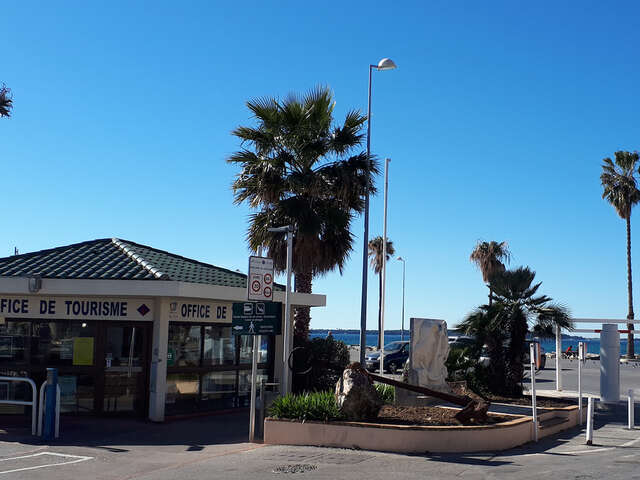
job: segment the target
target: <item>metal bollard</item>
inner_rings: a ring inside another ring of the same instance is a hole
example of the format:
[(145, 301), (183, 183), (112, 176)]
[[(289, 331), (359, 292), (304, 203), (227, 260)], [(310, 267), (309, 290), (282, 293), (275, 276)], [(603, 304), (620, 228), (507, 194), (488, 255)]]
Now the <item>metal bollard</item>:
[(589, 396), (588, 400), (587, 415), (586, 441), (586, 445), (592, 445), (593, 435), (593, 423), (594, 405), (593, 398)]
[(634, 423), (635, 425), (634, 416), (634, 393), (633, 389), (629, 389), (628, 392), (628, 429), (630, 430), (634, 429)]
[(54, 437), (56, 429), (56, 408), (57, 400), (58, 378), (58, 372), (56, 368), (47, 368), (47, 380), (45, 388), (45, 406), (44, 419), (43, 438), (46, 440), (52, 440)]

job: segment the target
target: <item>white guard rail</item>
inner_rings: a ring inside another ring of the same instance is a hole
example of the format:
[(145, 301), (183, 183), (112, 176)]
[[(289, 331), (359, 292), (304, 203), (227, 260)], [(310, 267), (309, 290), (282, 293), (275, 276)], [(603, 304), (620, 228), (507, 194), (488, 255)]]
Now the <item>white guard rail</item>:
[(9, 399), (4, 400), (0, 399), (0, 404), (26, 405), (30, 405), (32, 408), (32, 435), (36, 435), (36, 417), (37, 405), (36, 401), (37, 393), (37, 388), (35, 382), (31, 379), (26, 377), (22, 377), (0, 376), (0, 381), (5, 381), (24, 382), (29, 384), (32, 388), (32, 401), (9, 400)]

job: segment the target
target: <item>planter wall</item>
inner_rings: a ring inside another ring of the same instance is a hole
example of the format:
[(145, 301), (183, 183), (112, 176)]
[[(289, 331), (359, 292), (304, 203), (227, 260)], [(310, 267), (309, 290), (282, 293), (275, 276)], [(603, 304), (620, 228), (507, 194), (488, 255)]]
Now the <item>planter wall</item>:
[[(335, 447), (406, 453), (447, 452), (455, 453), (504, 450), (518, 446), (533, 440), (533, 427), (532, 418), (527, 416), (510, 416), (514, 419), (502, 423), (484, 426), (411, 426), (378, 424), (355, 422), (303, 422), (266, 418), (264, 425), (264, 443), (269, 444), (303, 445)], [(539, 417), (540, 423), (558, 416), (568, 421), (539, 430), (539, 438), (573, 427), (578, 423), (578, 406), (558, 409), (539, 409)]]

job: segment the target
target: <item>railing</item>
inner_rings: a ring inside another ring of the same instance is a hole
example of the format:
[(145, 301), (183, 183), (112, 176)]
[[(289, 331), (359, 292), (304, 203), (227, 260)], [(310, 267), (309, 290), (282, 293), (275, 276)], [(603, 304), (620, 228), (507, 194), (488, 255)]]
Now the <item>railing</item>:
[(36, 417), (37, 405), (36, 401), (37, 393), (37, 388), (35, 383), (32, 379), (24, 377), (20, 377), (0, 376), (0, 381), (17, 381), (28, 383), (32, 388), (32, 401), (12, 400), (7, 399), (5, 400), (0, 400), (0, 404), (25, 405), (25, 406), (30, 405), (32, 408), (32, 435), (36, 435)]

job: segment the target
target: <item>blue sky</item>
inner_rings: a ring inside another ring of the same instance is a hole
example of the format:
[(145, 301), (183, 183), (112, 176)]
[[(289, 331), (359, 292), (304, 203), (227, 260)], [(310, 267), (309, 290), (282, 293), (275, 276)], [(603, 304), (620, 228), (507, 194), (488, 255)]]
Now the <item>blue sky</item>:
[[(14, 91), (14, 118), (0, 121), (2, 253), (27, 252), (96, 238), (120, 237), (229, 268), (246, 270), (248, 250), (244, 241), (248, 209), (232, 205), (231, 183), (237, 170), (224, 161), (239, 145), (230, 130), (252, 122), (243, 102), (252, 97), (281, 96), (323, 84), (334, 90), (338, 119), (352, 108), (366, 110), (368, 65), (389, 56), (399, 65), (398, 71), (374, 72), (371, 151), (380, 157), (391, 157), (388, 231), (399, 255), (407, 258), (406, 317), (445, 318), (451, 326), (486, 299), (486, 287), (468, 258), (477, 239), (508, 241), (513, 253), (512, 266), (529, 265), (543, 282), (542, 291), (568, 306), (576, 317), (624, 318), (626, 314), (625, 225), (602, 199), (599, 179), (601, 159), (620, 149), (635, 150), (640, 146), (638, 67), (640, 6), (633, 2), (437, 2), (326, 2), (310, 8), (299, 2), (11, 2), (2, 6), (0, 80)], [(327, 294), (327, 308), (313, 310), (312, 328), (355, 328), (359, 327), (362, 220), (355, 221), (356, 247), (342, 277), (337, 272), (314, 281), (314, 291)], [(401, 263), (391, 260), (388, 277), (387, 328), (400, 328)], [(372, 200), (371, 233), (382, 233), (382, 194)], [(377, 313), (377, 280), (370, 274), (369, 328), (375, 328)], [(634, 259), (640, 256), (639, 210), (633, 219)], [(633, 291), (640, 300), (640, 277)]]

